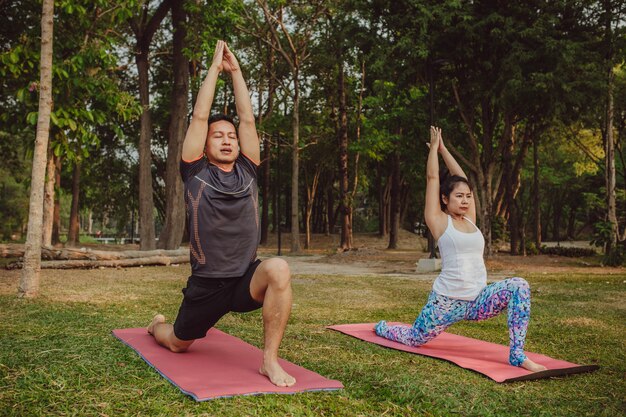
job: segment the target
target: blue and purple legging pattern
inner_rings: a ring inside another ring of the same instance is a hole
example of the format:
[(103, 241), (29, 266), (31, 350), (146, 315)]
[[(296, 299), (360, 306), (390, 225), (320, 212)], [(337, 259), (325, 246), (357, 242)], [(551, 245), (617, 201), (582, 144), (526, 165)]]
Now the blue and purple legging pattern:
[(422, 345), (433, 339), (453, 324), (462, 320), (479, 321), (493, 317), (508, 309), (508, 324), (510, 344), (509, 364), (519, 367), (526, 358), (524, 351), (524, 346), (530, 315), (530, 289), (528, 283), (523, 278), (515, 277), (487, 285), (473, 301), (469, 301), (450, 298), (431, 291), (428, 301), (415, 321), (412, 327), (401, 325), (389, 325), (384, 321), (379, 322), (375, 327), (376, 334), (390, 340), (399, 342), (414, 347)]

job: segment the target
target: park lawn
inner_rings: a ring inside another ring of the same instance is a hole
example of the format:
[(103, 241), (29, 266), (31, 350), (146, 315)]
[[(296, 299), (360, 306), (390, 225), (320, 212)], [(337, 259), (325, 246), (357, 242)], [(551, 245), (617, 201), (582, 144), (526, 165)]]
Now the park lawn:
[[(17, 280), (2, 278), (5, 284), (0, 296), (0, 415), (33, 416), (71, 415), (102, 416), (174, 416), (197, 415), (226, 416), (428, 416), (451, 415), (474, 416), (620, 416), (626, 414), (626, 335), (626, 274), (537, 274), (527, 276), (533, 290), (533, 309), (527, 344), (528, 350), (583, 364), (599, 364), (600, 371), (561, 378), (498, 385), (481, 375), (440, 360), (390, 350), (324, 329), (325, 325), (389, 320), (411, 322), (425, 301), (432, 283), (409, 278), (382, 276), (337, 276), (301, 275), (294, 277), (294, 308), (280, 353), (284, 358), (345, 384), (345, 390), (288, 395), (264, 395), (212, 400), (199, 403), (185, 395), (154, 371), (133, 351), (111, 336), (111, 329), (144, 326), (157, 311), (174, 318), (188, 270), (185, 266), (83, 271), (42, 271), (42, 295), (36, 300), (18, 300), (7, 285)], [(216, 327), (261, 347), (261, 316), (258, 312), (228, 315)], [(449, 331), (502, 344), (508, 343), (505, 316), (480, 323), (458, 323)]]

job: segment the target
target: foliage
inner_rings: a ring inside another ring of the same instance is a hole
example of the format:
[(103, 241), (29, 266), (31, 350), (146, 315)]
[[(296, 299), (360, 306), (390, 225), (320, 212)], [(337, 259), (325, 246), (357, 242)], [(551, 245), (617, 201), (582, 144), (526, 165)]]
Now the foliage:
[[(345, 75), (348, 123), (350, 180), (358, 179), (352, 203), (355, 213), (355, 227), (370, 230), (379, 214), (379, 181), (384, 188), (396, 158), (402, 180), (404, 225), (408, 228), (422, 217), (427, 131), (431, 122), (443, 127), (446, 141), (467, 159), (461, 165), (476, 180), (477, 164), (493, 164), (492, 187), (498, 185), (504, 168), (501, 143), (507, 116), (514, 122), (518, 137), (513, 153), (520, 152), (522, 132), (529, 128), (539, 142), (540, 207), (544, 240), (554, 237), (591, 238), (594, 224), (605, 220), (602, 118), (604, 110), (607, 47), (614, 47), (616, 166), (620, 231), (625, 227), (626, 209), (619, 191), (626, 189), (626, 171), (624, 150), (626, 91), (624, 26), (619, 2), (539, 2), (528, 0), (511, 4), (476, 1), (472, 2), (419, 0), (324, 0), (325, 13), (308, 33), (306, 55), (301, 68), (301, 136), (303, 171), (326, 165), (314, 206), (314, 218), (328, 216), (319, 211), (338, 204), (339, 189), (336, 168), (337, 80), (339, 60)], [(144, 7), (155, 9), (154, 1), (64, 0), (57, 5), (54, 58), (54, 108), (50, 141), (55, 154), (63, 158), (62, 189), (68, 194), (73, 162), (84, 161), (80, 197), (82, 213), (92, 212), (98, 222), (106, 218), (125, 230), (137, 205), (138, 86), (134, 63), (133, 37), (125, 22)], [(190, 109), (218, 38), (226, 38), (240, 60), (257, 109), (267, 111), (269, 80), (277, 86), (272, 114), (264, 115), (261, 130), (290, 140), (293, 103), (289, 68), (276, 52), (270, 67), (271, 47), (265, 36), (270, 29), (256, 0), (186, 1), (188, 33), (186, 55), (190, 60)], [(22, 179), (32, 147), (38, 92), (38, 47), (40, 4), (34, 0), (0, 1), (0, 150), (5, 157), (0, 166), (10, 207), (0, 213), (6, 237), (24, 228), (20, 205), (27, 195), (29, 181)], [(172, 74), (171, 19), (166, 18), (155, 36), (151, 56), (152, 168), (157, 222), (165, 215), (164, 178), (167, 151)], [(530, 154), (523, 161), (517, 199), (527, 237), (532, 233), (533, 161)], [(314, 2), (268, 1), (268, 7), (277, 14), (281, 7), (290, 32), (302, 33)], [(282, 147), (279, 173), (275, 146), (272, 151), (270, 195), (278, 184), (287, 184), (291, 175), (289, 149)], [(215, 107), (235, 112), (231, 88), (221, 79)], [(493, 237), (506, 237), (507, 208), (493, 218)], [(610, 42), (606, 40), (603, 9), (609, 4), (615, 17)], [(477, 136), (476, 150), (480, 159), (471, 159), (470, 130)], [(305, 203), (306, 180), (302, 174), (299, 190), (302, 211)], [(289, 204), (281, 203), (281, 217), (289, 218)], [(358, 114), (359, 95), (363, 93), (362, 114)], [(453, 85), (458, 89), (461, 106), (454, 97)], [(278, 194), (285, 200), (292, 194), (282, 190)], [(477, 180), (477, 196), (485, 194)], [(461, 110), (470, 118), (465, 122)]]
[(17, 240), (23, 238), (21, 234), (22, 226), (26, 222), (28, 215), (28, 207), (29, 203), (25, 185), (25, 180), (23, 177), (19, 183), (18, 177), (12, 176), (4, 169), (0, 167), (0, 240)]
[[(593, 237), (590, 243), (596, 246), (604, 248), (610, 247), (612, 229), (610, 221), (599, 221), (594, 224), (594, 230)], [(604, 264), (611, 266), (616, 266), (624, 264), (626, 261), (626, 249), (623, 244), (619, 244), (614, 248), (610, 248), (611, 250), (606, 251), (604, 258)]]

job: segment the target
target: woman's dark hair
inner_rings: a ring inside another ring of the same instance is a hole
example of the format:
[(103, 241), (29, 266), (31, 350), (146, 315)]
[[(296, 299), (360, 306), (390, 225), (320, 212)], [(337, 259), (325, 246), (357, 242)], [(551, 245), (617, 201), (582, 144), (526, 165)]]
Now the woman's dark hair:
[(231, 116), (225, 114), (219, 113), (210, 116), (207, 122), (207, 127), (208, 125), (209, 129), (211, 124), (219, 121), (226, 121), (232, 124), (233, 124), (233, 126), (237, 127), (234, 120)]
[(441, 210), (444, 211), (446, 210), (446, 204), (444, 204), (442, 196), (445, 196), (449, 199), (451, 193), (459, 183), (465, 183), (470, 189), (470, 191), (473, 191), (473, 187), (466, 178), (456, 175), (449, 175), (445, 173), (443, 178), (440, 181), (440, 202)]

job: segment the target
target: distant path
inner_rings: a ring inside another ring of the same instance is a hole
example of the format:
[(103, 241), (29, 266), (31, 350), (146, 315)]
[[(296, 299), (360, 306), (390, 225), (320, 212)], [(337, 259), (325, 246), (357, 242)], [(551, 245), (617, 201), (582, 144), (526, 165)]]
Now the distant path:
[[(382, 262), (333, 263), (327, 263), (328, 257), (324, 255), (308, 255), (306, 256), (281, 256), (289, 265), (293, 275), (387, 275), (400, 276), (426, 280), (434, 279), (435, 275), (433, 274), (412, 273), (408, 271), (399, 271)], [(262, 260), (269, 256), (261, 256)]]

